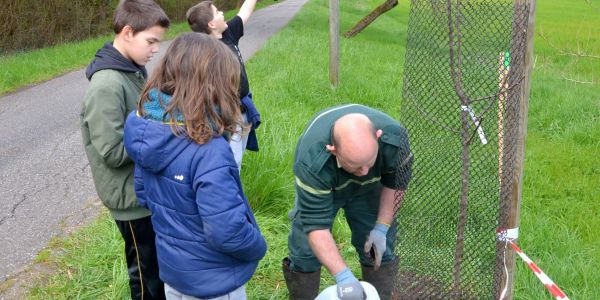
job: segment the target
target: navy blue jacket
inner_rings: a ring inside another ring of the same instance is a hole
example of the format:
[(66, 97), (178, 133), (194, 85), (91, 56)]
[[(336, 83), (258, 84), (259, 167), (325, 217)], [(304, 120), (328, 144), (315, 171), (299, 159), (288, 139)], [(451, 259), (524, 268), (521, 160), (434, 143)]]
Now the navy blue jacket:
[(255, 151), (259, 150), (257, 137), (256, 134), (256, 130), (261, 123), (261, 118), (259, 113), (253, 102), (251, 93), (248, 94), (241, 99), (241, 105), (244, 109), (246, 114), (247, 120), (251, 125), (251, 129), (250, 130), (246, 147), (247, 150)]
[(132, 112), (126, 120), (124, 138), (126, 150), (135, 163), (135, 187), (139, 202), (152, 211), (152, 221), (155, 231), (160, 277), (163, 281), (184, 294), (200, 298), (212, 298), (226, 294), (245, 284), (255, 272), (259, 261), (266, 253), (266, 245), (242, 188), (236, 163), (227, 140), (218, 135), (202, 146), (183, 136), (174, 136), (170, 126), (158, 121), (144, 119)]

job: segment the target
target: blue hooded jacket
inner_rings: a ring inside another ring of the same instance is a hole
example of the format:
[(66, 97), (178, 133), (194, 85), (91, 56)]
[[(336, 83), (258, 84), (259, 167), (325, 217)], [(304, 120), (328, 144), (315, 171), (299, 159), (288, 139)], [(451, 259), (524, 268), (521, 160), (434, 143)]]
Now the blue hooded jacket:
[[(226, 294), (245, 284), (253, 275), (261, 258), (265, 255), (267, 247), (242, 188), (236, 163), (227, 140), (221, 136), (216, 136), (201, 146), (185, 136), (175, 136), (169, 125), (160, 121), (139, 117), (135, 111), (128, 116), (125, 126), (124, 141), (126, 150), (135, 163), (135, 188), (139, 203), (152, 211), (152, 221), (156, 235), (156, 241), (160, 278), (179, 292), (199, 298), (212, 298)], [(156, 116), (155, 112), (148, 112), (149, 118)]]

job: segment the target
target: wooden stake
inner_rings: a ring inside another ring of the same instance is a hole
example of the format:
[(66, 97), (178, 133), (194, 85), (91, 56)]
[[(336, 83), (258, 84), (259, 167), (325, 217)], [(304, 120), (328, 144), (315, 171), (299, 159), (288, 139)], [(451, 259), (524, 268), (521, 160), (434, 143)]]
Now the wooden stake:
[(498, 163), (499, 169), (498, 169), (500, 192), (502, 191), (503, 161), (504, 155), (504, 114), (506, 107), (506, 102), (508, 86), (508, 75), (510, 67), (510, 52), (500, 52), (499, 59), (499, 68), (498, 70), (499, 76), (498, 113)]
[[(523, 186), (524, 156), (525, 158), (525, 141), (527, 129), (528, 105), (530, 92), (531, 78), (531, 74), (533, 67), (533, 58), (534, 34), (536, 15), (536, 0), (514, 0), (515, 9), (527, 5), (529, 9), (527, 20), (527, 25), (524, 59), (523, 79), (518, 90), (520, 97), (517, 122), (518, 128), (514, 143), (516, 143), (515, 149), (514, 166), (511, 173), (512, 178), (510, 184), (506, 189), (510, 191), (509, 200), (510, 211), (508, 215), (508, 220), (504, 227), (508, 229), (519, 227), (519, 220)], [(514, 286), (516, 255), (515, 251), (507, 251), (506, 256), (506, 266), (508, 273), (508, 282), (503, 281), (503, 286), (507, 285), (507, 293), (505, 299), (509, 300), (513, 298)]]
[(329, 73), (330, 83), (335, 87), (337, 87), (339, 82), (339, 47), (340, 17), (339, 0), (329, 0), (329, 23), (330, 27), (329, 31), (330, 41), (329, 66)]

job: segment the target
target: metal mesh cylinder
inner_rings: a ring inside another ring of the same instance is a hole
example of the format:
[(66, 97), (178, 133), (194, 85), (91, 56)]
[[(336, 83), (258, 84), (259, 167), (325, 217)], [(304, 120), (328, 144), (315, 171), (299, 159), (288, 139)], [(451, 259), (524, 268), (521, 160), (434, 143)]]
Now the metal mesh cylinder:
[(496, 0), (466, 1), (412, 0), (411, 4), (405, 65), (403, 99), (401, 105), (402, 122), (408, 130), (414, 159), (410, 186), (405, 195), (397, 216), (398, 234), (395, 250), (399, 257), (399, 265), (395, 289), (400, 299), (497, 299), (503, 284), (504, 268), (503, 264), (504, 244), (497, 241), (496, 230), (506, 226), (509, 210), (518, 135), (519, 110), (525, 73), (525, 56), (529, 7), (526, 1)]

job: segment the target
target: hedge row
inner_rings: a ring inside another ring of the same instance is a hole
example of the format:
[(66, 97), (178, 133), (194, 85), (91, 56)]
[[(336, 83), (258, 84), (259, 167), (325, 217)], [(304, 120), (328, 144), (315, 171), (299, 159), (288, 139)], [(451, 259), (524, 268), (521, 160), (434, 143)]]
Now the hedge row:
[[(119, 1), (115, 0), (21, 0), (19, 1), (3, 1), (3, 6), (0, 12), (0, 55), (4, 55), (12, 52), (40, 48), (71, 41), (77, 41), (112, 32), (111, 26), (113, 13)], [(181, 22), (185, 20), (185, 13), (187, 9), (202, 0), (159, 0), (155, 1), (165, 10), (172, 22)], [(214, 0), (215, 4), (222, 10), (232, 9), (238, 6), (242, 0)]]

